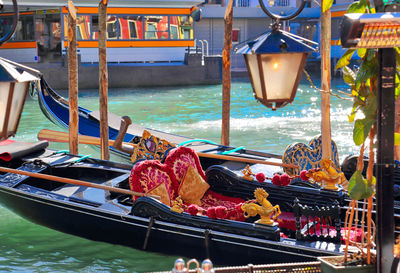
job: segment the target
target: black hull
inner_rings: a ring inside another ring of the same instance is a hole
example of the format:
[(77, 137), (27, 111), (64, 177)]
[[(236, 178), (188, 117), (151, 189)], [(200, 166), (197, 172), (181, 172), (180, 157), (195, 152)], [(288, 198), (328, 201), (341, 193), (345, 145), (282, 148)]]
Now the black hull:
[[(199, 259), (210, 258), (217, 264), (236, 264), (257, 263), (288, 262), (314, 260), (319, 256), (339, 254), (331, 250), (318, 249), (310, 247), (307, 243), (296, 246), (294, 240), (287, 240), (287, 242), (279, 242), (263, 239), (211, 231), (208, 236), (208, 251), (206, 245), (206, 229), (203, 229), (155, 220), (150, 232), (145, 250), (170, 255), (179, 255), (187, 257), (195, 257)], [(149, 218), (112, 214), (93, 208), (52, 200), (43, 196), (37, 196), (0, 186), (0, 202), (17, 214), (35, 223), (66, 233), (96, 241), (100, 241), (132, 247), (138, 249), (143, 249), (150, 220)]]

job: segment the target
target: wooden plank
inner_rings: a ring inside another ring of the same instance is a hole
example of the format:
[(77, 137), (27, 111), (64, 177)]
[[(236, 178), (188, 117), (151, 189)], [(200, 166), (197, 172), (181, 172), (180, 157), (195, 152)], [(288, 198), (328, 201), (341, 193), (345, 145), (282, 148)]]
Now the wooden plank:
[(230, 0), (227, 6), (224, 18), (225, 23), (224, 46), (222, 54), (223, 56), (223, 83), (222, 106), (222, 120), (221, 143), (222, 145), (229, 146), (230, 117), (230, 100), (231, 78), (231, 60), (232, 38), (232, 29), (233, 7), (233, 0)]
[(69, 147), (70, 153), (74, 154), (78, 154), (78, 130), (79, 126), (78, 105), (78, 71), (77, 54), (77, 50), (76, 23), (76, 10), (74, 5), (71, 0), (69, 0), (68, 3), (68, 66), (69, 88), (69, 136), (70, 140), (69, 143)]
[(109, 160), (110, 156), (109, 147), (109, 139), (108, 116), (108, 79), (107, 60), (107, 56), (106, 52), (107, 48), (107, 31), (106, 27), (107, 17), (107, 8), (108, 0), (100, 0), (99, 5), (99, 90), (100, 122), (101, 154), (101, 159), (105, 160)]

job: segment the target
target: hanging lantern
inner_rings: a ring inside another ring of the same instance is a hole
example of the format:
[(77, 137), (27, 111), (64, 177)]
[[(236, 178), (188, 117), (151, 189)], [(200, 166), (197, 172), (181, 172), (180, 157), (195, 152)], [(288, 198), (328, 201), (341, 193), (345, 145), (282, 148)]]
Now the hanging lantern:
[[(247, 68), (253, 89), (253, 92), (256, 99), (266, 106), (275, 110), (286, 105), (294, 100), (296, 93), (307, 58), (310, 52), (318, 50), (317, 43), (279, 29), (279, 22), (294, 19), (299, 15), (306, 5), (306, 0), (302, 0), (300, 5), (293, 13), (284, 16), (275, 14), (266, 7), (263, 0), (259, 0), (260, 7), (274, 22), (271, 30), (246, 43), (243, 47), (237, 48), (236, 53), (240, 53), (244, 55)], [(270, 7), (275, 5), (274, 1), (268, 1)]]
[(286, 105), (294, 100), (304, 67), (309, 53), (315, 50), (313, 47), (301, 41), (299, 37), (281, 30), (275, 25), (272, 30), (256, 38), (237, 50), (237, 53), (243, 54), (253, 89), (253, 92), (256, 99), (266, 106), (275, 110)]

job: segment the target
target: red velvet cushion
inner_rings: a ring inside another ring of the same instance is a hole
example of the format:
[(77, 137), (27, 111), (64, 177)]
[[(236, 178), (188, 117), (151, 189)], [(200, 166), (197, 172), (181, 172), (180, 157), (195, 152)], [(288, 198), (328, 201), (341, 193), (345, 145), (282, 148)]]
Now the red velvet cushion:
[(178, 182), (181, 183), (189, 165), (192, 165), (199, 173), (206, 182), (207, 180), (205, 174), (201, 167), (199, 157), (193, 149), (186, 147), (182, 146), (172, 150), (168, 154), (164, 162), (168, 167), (172, 169)]
[[(130, 179), (129, 178), (131, 190), (144, 193), (149, 193), (156, 189), (160, 184), (164, 183), (168, 193), (169, 193), (169, 199), (173, 200), (177, 197), (177, 193), (178, 183), (171, 169), (170, 169), (165, 165), (156, 160), (149, 160), (140, 162), (132, 169)], [(133, 196), (134, 200), (135, 200), (139, 197)]]

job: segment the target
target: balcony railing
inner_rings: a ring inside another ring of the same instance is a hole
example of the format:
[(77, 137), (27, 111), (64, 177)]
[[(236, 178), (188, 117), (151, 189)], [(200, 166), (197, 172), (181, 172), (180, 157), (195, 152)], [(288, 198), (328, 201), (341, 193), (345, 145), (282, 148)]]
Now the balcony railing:
[(250, 0), (234, 0), (233, 4), (234, 4), (235, 7), (249, 7), (250, 5)]

